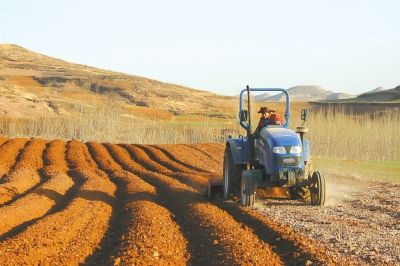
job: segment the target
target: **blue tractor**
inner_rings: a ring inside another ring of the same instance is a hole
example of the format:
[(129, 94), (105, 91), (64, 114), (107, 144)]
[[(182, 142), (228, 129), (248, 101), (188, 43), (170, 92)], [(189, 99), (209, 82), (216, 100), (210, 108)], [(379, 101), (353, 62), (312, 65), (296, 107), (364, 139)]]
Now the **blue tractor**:
[[(324, 175), (318, 171), (312, 171), (310, 157), (310, 142), (303, 136), (309, 131), (304, 125), (308, 116), (308, 110), (302, 110), (303, 125), (296, 128), (296, 132), (289, 129), (290, 117), (290, 103), (289, 96), (286, 90), (277, 88), (252, 88), (248, 87), (240, 92), (240, 107), (239, 114), (240, 124), (246, 131), (247, 135), (236, 138), (229, 137), (226, 142), (226, 147), (224, 155), (223, 174), (222, 185), (210, 182), (209, 191), (210, 197), (219, 185), (222, 189), (224, 200), (231, 199), (235, 194), (239, 194), (242, 206), (254, 206), (256, 190), (268, 189), (280, 187), (286, 190), (289, 197), (293, 199), (309, 200), (312, 205), (320, 206), (325, 204), (325, 182)], [(261, 129), (253, 132), (250, 112), (251, 108), (250, 92), (284, 92), (286, 99), (285, 123), (268, 124)], [(243, 107), (243, 96), (247, 92), (247, 111)]]

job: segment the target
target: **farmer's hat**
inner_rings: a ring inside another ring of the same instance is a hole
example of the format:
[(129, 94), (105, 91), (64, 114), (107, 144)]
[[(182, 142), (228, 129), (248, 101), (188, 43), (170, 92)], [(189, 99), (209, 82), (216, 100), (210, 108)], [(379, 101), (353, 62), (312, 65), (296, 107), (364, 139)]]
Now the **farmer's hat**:
[(275, 112), (275, 110), (269, 109), (266, 107), (261, 107), (259, 111), (258, 112), (258, 113), (262, 113), (263, 114), (269, 112), (267, 113), (271, 113)]

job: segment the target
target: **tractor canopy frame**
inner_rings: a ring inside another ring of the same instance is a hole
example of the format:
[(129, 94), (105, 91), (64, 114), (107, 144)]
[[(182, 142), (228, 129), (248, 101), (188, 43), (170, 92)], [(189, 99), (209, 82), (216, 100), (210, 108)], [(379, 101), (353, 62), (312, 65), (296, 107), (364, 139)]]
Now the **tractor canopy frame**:
[[(240, 93), (239, 110), (239, 114), (240, 124), (247, 132), (251, 134), (251, 123), (248, 123), (242, 119), (244, 113), (243, 104), (243, 97), (245, 92), (247, 92), (248, 99), (248, 103), (250, 103), (249, 94), (251, 91), (258, 92), (282, 92), (285, 94), (286, 102), (285, 118), (285, 122), (282, 126), (285, 128), (288, 128), (290, 124), (290, 101), (288, 93), (285, 89), (279, 88), (250, 88), (248, 85), (245, 90), (244, 88)], [(247, 111), (248, 112), (247, 116), (251, 122), (251, 111), (249, 107)]]

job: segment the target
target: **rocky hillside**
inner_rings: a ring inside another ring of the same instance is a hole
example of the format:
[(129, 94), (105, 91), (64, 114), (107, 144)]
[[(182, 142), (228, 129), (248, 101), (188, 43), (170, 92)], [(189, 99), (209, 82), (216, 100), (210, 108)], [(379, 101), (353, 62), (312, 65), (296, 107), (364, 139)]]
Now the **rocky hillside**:
[(72, 63), (57, 59), (33, 52), (16, 45), (5, 44), (0, 46), (0, 114), (16, 115), (55, 114), (68, 112), (68, 105), (78, 102), (99, 101), (99, 102), (113, 99), (128, 106), (134, 106), (156, 108), (177, 114), (182, 113), (202, 113), (206, 112), (211, 115), (219, 113), (227, 108), (234, 98), (218, 95), (212, 93), (127, 74), (109, 71)]

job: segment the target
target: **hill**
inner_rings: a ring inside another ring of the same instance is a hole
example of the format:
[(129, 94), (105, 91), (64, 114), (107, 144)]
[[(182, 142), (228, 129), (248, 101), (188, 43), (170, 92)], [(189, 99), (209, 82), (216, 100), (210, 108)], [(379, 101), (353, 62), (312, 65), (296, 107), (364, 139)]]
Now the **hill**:
[(83, 65), (68, 62), (40, 54), (12, 44), (2, 44), (0, 48), (0, 113), (18, 116), (53, 114), (60, 114), (72, 112), (70, 106), (78, 102), (86, 103), (91, 102), (104, 103), (112, 99), (129, 107), (149, 107), (176, 114), (200, 114), (207, 113), (211, 115), (216, 114), (229, 108), (229, 102), (233, 101), (233, 97), (223, 96), (208, 92), (173, 84), (166, 83), (147, 78), (99, 69)]
[(400, 101), (400, 86), (395, 87), (397, 88), (389, 89), (387, 90), (378, 88), (367, 93), (362, 94), (358, 96), (355, 100), (358, 101), (379, 102), (395, 102)]
[[(326, 100), (330, 100), (345, 99), (353, 96), (348, 94), (342, 93), (337, 93), (326, 90), (319, 86), (315, 85), (306, 85), (302, 86), (297, 86), (289, 88), (287, 91), (292, 101), (301, 102), (315, 101)], [(263, 97), (263, 100), (268, 101), (285, 101), (285, 93), (280, 93), (278, 94), (267, 97)]]
[(325, 102), (325, 103), (344, 104), (349, 104), (356, 103), (364, 104), (370, 103), (379, 104), (384, 107), (384, 104), (391, 104), (397, 107), (400, 102), (400, 85), (395, 88), (391, 89), (387, 89), (380, 87), (377, 88), (352, 98), (333, 100), (320, 101), (321, 104)]
[(382, 87), (378, 87), (378, 88), (371, 90), (360, 95), (374, 93), (376, 92), (379, 92), (387, 90), (386, 88)]

